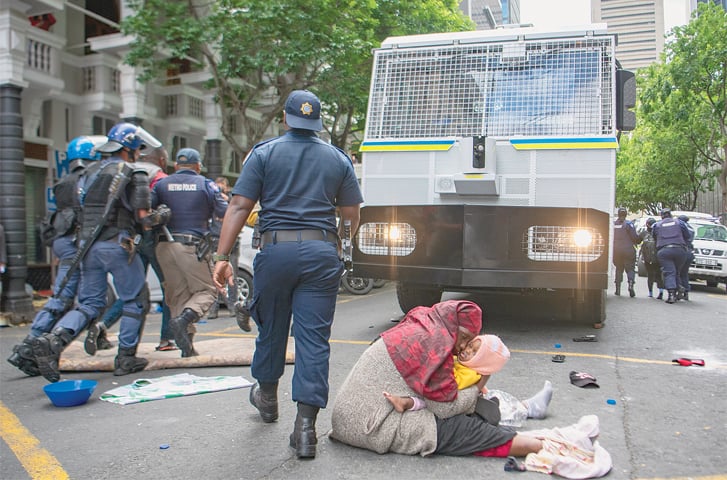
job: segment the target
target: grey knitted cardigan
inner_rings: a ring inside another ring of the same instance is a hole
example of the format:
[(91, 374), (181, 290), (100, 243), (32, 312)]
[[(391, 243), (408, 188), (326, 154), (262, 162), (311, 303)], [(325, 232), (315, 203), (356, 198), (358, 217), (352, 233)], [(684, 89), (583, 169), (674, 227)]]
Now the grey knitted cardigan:
[(457, 414), (474, 412), (478, 392), (475, 386), (459, 391), (454, 402), (436, 402), (425, 399), (426, 408), (419, 411), (398, 413), (383, 395), (383, 390), (395, 395), (415, 396), (399, 373), (390, 357), (383, 341), (378, 340), (364, 352), (351, 371), (338, 392), (333, 404), (331, 437), (346, 444), (374, 451), (381, 454), (389, 452), (411, 455), (430, 455), (435, 451), (437, 444), (437, 430), (435, 417), (447, 418)]

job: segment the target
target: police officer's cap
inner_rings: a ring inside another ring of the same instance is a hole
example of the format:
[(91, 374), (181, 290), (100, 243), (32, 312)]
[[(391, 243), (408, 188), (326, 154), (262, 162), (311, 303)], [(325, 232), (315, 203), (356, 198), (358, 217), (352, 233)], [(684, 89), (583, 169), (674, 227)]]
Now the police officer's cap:
[(662, 219), (663, 218), (669, 218), (673, 215), (671, 215), (671, 210), (668, 208), (665, 208), (660, 211)]
[(176, 155), (176, 163), (182, 165), (187, 165), (200, 164), (200, 168), (202, 165), (200, 155), (198, 151), (192, 148), (183, 148), (178, 151)]
[(689, 221), (689, 217), (687, 215), (681, 214), (683, 215), (679, 215), (678, 219), (684, 222), (688, 222)]
[(622, 207), (619, 207), (617, 213), (619, 217), (626, 217), (628, 212), (626, 208)]
[(317, 96), (311, 92), (306, 90), (294, 90), (288, 97), (285, 104), (284, 110), (286, 114), (286, 122), (291, 128), (319, 131), (323, 130), (321, 116), (321, 103)]

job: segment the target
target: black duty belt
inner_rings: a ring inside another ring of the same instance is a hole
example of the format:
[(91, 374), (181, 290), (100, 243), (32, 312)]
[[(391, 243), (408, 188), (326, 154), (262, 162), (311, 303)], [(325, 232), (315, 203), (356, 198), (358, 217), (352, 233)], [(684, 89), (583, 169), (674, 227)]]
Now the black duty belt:
[(327, 232), (323, 230), (306, 229), (304, 230), (287, 230), (267, 231), (261, 234), (261, 241), (262, 245), (280, 242), (296, 242), (313, 240), (326, 241), (330, 243), (337, 244), (337, 236), (331, 232)]
[[(172, 234), (172, 241), (180, 243), (187, 245), (195, 245), (199, 244), (202, 240), (202, 238), (198, 236), (189, 234)], [(170, 241), (165, 234), (158, 237), (159, 242), (166, 242)]]
[(688, 248), (684, 245), (680, 244), (668, 244), (659, 248), (659, 249), (664, 248), (680, 248), (684, 249)]

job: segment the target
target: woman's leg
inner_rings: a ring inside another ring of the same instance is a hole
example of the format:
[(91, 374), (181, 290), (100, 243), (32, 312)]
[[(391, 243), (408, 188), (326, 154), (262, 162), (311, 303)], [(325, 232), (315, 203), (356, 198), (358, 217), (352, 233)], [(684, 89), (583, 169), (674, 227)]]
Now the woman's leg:
[(510, 450), (509, 455), (519, 457), (523, 457), (530, 453), (536, 453), (542, 449), (542, 441), (534, 437), (518, 434), (513, 438)]

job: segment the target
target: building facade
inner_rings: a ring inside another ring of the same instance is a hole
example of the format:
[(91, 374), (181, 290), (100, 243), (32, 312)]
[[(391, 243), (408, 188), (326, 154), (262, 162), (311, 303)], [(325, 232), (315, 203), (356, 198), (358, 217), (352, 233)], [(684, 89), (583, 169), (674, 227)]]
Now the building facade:
[[(69, 141), (78, 135), (105, 135), (111, 126), (122, 120), (139, 124), (162, 141), (172, 157), (179, 148), (192, 147), (204, 153), (205, 175), (212, 177), (223, 175), (233, 178), (239, 174), (242, 160), (222, 137), (220, 111), (211, 92), (203, 87), (209, 76), (201, 66), (180, 59), (160, 81), (144, 84), (137, 82), (139, 71), (123, 63), (131, 39), (119, 32), (119, 20), (132, 13), (123, 0), (16, 0), (0, 4), (0, 187), (3, 191), (0, 207), (0, 221), (5, 228), (9, 257), (8, 272), (3, 276), (2, 311), (26, 312), (31, 306), (25, 290), (26, 280), (34, 289), (49, 288), (49, 254), (38, 239), (38, 226), (47, 211), (54, 207), (50, 188), (66, 167), (64, 152)], [(273, 124), (266, 136), (277, 136), (279, 126)], [(256, 112), (249, 112), (247, 121), (255, 121)], [(244, 136), (240, 133), (240, 144), (246, 144)]]
[(517, 24), (520, 22), (520, 4), (519, 0), (464, 0), (460, 2), (460, 8), (464, 14), (474, 21), (478, 30), (486, 30), (493, 29), (500, 25)]

